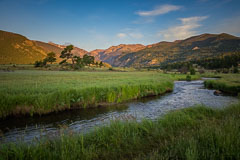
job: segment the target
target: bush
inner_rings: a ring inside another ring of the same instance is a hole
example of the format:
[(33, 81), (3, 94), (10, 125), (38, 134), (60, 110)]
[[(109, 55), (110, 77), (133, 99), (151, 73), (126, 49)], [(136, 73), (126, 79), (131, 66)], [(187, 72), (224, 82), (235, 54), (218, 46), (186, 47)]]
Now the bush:
[(238, 67), (234, 67), (233, 72), (234, 73), (239, 73)]
[(81, 69), (85, 66), (82, 64), (75, 64), (73, 69), (76, 70)]
[(35, 61), (34, 66), (35, 67), (40, 67), (41, 65), (41, 61)]
[(34, 66), (35, 67), (41, 67), (46, 66), (46, 61), (35, 61)]
[(195, 75), (196, 72), (194, 68), (190, 68), (190, 73), (191, 75)]
[(191, 76), (189, 75), (186, 76), (186, 81), (191, 81)]

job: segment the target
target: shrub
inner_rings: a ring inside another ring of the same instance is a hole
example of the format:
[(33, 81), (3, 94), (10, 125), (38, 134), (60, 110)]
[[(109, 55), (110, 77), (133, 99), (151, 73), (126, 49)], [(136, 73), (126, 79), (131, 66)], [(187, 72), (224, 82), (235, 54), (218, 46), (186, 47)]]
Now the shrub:
[(35, 67), (41, 67), (46, 66), (46, 61), (35, 61), (34, 66)]
[(191, 81), (191, 76), (189, 75), (186, 76), (186, 81)]
[(233, 72), (234, 73), (239, 73), (238, 67), (234, 67)]
[(190, 68), (190, 73), (191, 75), (195, 75), (196, 72), (194, 68)]

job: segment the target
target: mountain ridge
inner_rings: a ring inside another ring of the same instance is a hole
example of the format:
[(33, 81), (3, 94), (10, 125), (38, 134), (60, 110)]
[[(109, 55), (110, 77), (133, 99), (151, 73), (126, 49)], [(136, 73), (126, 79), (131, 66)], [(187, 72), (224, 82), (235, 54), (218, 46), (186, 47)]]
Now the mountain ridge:
[[(29, 38), (20, 34), (4, 31), (0, 30), (0, 64), (32, 64), (36, 61), (44, 59), (49, 52), (55, 52), (56, 54), (57, 62), (60, 62), (61, 60), (59, 57), (61, 53), (61, 52), (66, 46), (53, 43), (48, 43), (40, 41), (27, 39)], [(81, 56), (81, 57), (85, 54), (89, 52), (85, 50), (77, 47), (74, 47), (72, 53), (77, 56)]]
[[(112, 65), (116, 58), (120, 55), (124, 53), (127, 53), (137, 51), (147, 47), (141, 44), (120, 44), (116, 46), (112, 46), (104, 50), (94, 50), (88, 53), (90, 55), (95, 56), (95, 58), (107, 63), (111, 64)], [(97, 54), (96, 51), (99, 51)]]
[(224, 55), (235, 52), (240, 53), (240, 38), (229, 34), (223, 33), (221, 34), (203, 34), (187, 38), (188, 39), (173, 41), (175, 42), (167, 42), (165, 41), (154, 44), (150, 48), (146, 48), (137, 52), (134, 52), (123, 55), (118, 56), (113, 64), (117, 64), (117, 66), (131, 66), (136, 67), (156, 65), (181, 61), (185, 61), (198, 59), (217, 56)]
[[(240, 38), (226, 33), (216, 34), (212, 34), (207, 33), (198, 35), (187, 38), (183, 40), (176, 40), (172, 42), (163, 41), (156, 43), (148, 45), (136, 44), (120, 44), (115, 46), (111, 46), (106, 49), (96, 49), (89, 52), (83, 49), (74, 46), (73, 54), (81, 57), (85, 54), (89, 55), (94, 56), (97, 61), (102, 61), (110, 64), (113, 66), (119, 66), (121, 67), (126, 66), (139, 67), (146, 66), (157, 65), (175, 62), (193, 60), (204, 58), (219, 56), (235, 52), (240, 53)], [(35, 40), (30, 40), (26, 37), (16, 33), (8, 32), (0, 30), (0, 63), (3, 64), (15, 63), (18, 64), (26, 64), (33, 63), (37, 60), (40, 60), (44, 58), (48, 52), (55, 52), (57, 56), (57, 63), (61, 60), (59, 57), (65, 45), (56, 44), (52, 42), (48, 42), (48, 43)]]

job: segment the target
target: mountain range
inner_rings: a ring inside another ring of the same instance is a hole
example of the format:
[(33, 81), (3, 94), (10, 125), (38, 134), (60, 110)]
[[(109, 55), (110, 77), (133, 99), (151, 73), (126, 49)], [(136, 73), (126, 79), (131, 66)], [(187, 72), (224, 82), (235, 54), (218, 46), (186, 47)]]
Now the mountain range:
[[(184, 61), (204, 59), (209, 58), (222, 56), (231, 54), (236, 53), (240, 53), (240, 38), (235, 36), (224, 33), (220, 34), (204, 34), (196, 36), (191, 37), (184, 40), (177, 40), (173, 42), (165, 42), (165, 41), (149, 45), (135, 44), (121, 44), (117, 46), (112, 46), (107, 49), (97, 49), (89, 52), (83, 49), (74, 46), (73, 54), (81, 57), (85, 54), (89, 55), (94, 56), (97, 61), (102, 61), (110, 64), (113, 66), (125, 66), (140, 67), (147, 66), (158, 65), (175, 62)], [(65, 45), (61, 45), (50, 42), (46, 43), (47, 42), (36, 41), (30, 40), (24, 36), (17, 34), (0, 30), (0, 64), (7, 64), (11, 63), (18, 64), (26, 64), (33, 63), (37, 60), (41, 60), (45, 57), (47, 53), (51, 52), (55, 52), (57, 56), (57, 62), (61, 61), (60, 60), (59, 56)]]
[(160, 42), (147, 47), (141, 50), (134, 52), (128, 53), (124, 53), (120, 55), (114, 60), (113, 64), (115, 64), (118, 66), (130, 66), (137, 67), (146, 66), (159, 65), (176, 62), (185, 61), (205, 59), (210, 58), (228, 55), (235, 53), (240, 54), (240, 38), (224, 33), (220, 34), (204, 34), (188, 38), (184, 40), (177, 40), (173, 42)]
[(94, 56), (97, 60), (101, 60), (102, 61), (110, 64), (114, 66), (117, 66), (117, 64), (115, 64), (115, 60), (120, 56), (125, 53), (127, 53), (136, 52), (145, 48), (145, 46), (140, 44), (121, 44), (117, 46), (112, 46), (109, 48), (105, 50), (95, 50), (88, 53), (89, 55)]

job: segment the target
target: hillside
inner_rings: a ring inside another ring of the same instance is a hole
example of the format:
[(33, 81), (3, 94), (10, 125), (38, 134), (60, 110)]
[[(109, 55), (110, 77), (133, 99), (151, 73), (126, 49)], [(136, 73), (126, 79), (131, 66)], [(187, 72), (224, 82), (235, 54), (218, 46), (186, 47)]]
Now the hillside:
[[(55, 52), (56, 54), (57, 62), (59, 62), (63, 59), (59, 58), (63, 49), (67, 46), (63, 45), (60, 45), (50, 42), (47, 43), (39, 41), (35, 41), (36, 45), (42, 48), (43, 48), (43, 50), (47, 53), (51, 52)], [(73, 51), (72, 49), (72, 52), (74, 55), (82, 57), (84, 54), (89, 53), (85, 50), (81, 49), (77, 47), (74, 47)]]
[(54, 45), (51, 43), (47, 43), (39, 41), (34, 41), (36, 45), (42, 48), (47, 52), (54, 52), (58, 55), (60, 55), (64, 47), (63, 48), (56, 46), (58, 45)]
[[(22, 35), (9, 32), (1, 31), (0, 29), (0, 64), (8, 64), (12, 63), (13, 64), (32, 64), (37, 60), (41, 60), (50, 52), (55, 52), (56, 54), (57, 62), (62, 61), (59, 57), (61, 53), (61, 52), (66, 46), (62, 45), (59, 45), (51, 42), (47, 43), (39, 41), (36, 41), (30, 40)], [(84, 54), (89, 53), (85, 50), (81, 49), (77, 47), (74, 47), (73, 51), (72, 51), (74, 55), (81, 56), (81, 58)]]
[(34, 61), (43, 59), (46, 55), (46, 53), (42, 47), (37, 46), (35, 42), (30, 40), (23, 36), (18, 34), (2, 31), (0, 29), (0, 64), (7, 64), (12, 63), (21, 64), (25, 64), (34, 63)]
[(100, 61), (100, 55), (106, 50), (102, 49), (97, 49), (95, 50), (94, 50), (88, 53), (88, 55), (96, 57), (95, 58), (95, 60)]
[(110, 64), (114, 66), (115, 66), (119, 65), (114, 62), (116, 62), (115, 59), (121, 55), (133, 52), (136, 52), (145, 48), (145, 46), (140, 44), (121, 44), (117, 46), (112, 46), (109, 48), (105, 50), (100, 50), (98, 49), (90, 52), (87, 54), (94, 56), (97, 60), (101, 60), (102, 61)]
[[(72, 51), (73, 54), (77, 56), (80, 56), (81, 57), (87, 53), (89, 52), (85, 50), (77, 47), (75, 45), (74, 48)], [(66, 45), (62, 45), (56, 44), (52, 42), (48, 42), (47, 44), (58, 48), (60, 49), (60, 52), (55, 51), (57, 52), (56, 53), (60, 55), (62, 50), (66, 47)]]
[(117, 66), (133, 66), (137, 67), (142, 66), (147, 66), (165, 64), (171, 62), (175, 62), (193, 60), (198, 60), (203, 58), (216, 57), (223, 55), (239, 52), (240, 54), (240, 38), (228, 34), (222, 33), (224, 34), (204, 34), (197, 36), (191, 37), (184, 40), (179, 40), (172, 42), (160, 42), (156, 44), (151, 45), (151, 47), (147, 47), (144, 49), (138, 51), (120, 55), (115, 59), (113, 63)]

